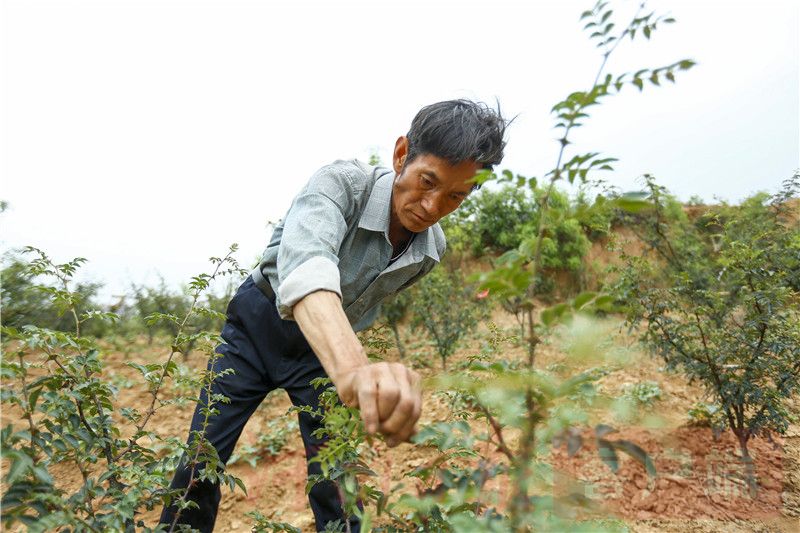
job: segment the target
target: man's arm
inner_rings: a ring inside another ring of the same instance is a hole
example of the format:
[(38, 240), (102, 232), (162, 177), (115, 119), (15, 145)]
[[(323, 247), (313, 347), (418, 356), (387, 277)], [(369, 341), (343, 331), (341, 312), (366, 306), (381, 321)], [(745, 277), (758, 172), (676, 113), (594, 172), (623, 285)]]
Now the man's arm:
[(370, 363), (362, 346), (352, 329), (342, 308), (339, 296), (333, 292), (322, 290), (308, 294), (293, 306), (293, 315), (301, 330), (337, 389), (339, 396), (346, 405), (359, 408), (367, 432), (372, 434), (378, 431), (387, 436), (387, 442), (391, 447), (408, 440), (415, 431), (415, 425), (421, 413), (421, 394), (420, 379), (417, 373), (398, 363)]

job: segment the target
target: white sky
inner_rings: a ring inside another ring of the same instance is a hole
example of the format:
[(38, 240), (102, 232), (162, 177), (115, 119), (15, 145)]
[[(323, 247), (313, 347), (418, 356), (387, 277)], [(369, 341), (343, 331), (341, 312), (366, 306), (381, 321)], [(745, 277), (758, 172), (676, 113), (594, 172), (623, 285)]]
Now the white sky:
[[(374, 149), (387, 162), (396, 137), (405, 133), (415, 112), (425, 104), (460, 96), (500, 103), (506, 115), (518, 117), (510, 129), (503, 167), (527, 175), (541, 175), (554, 165), (557, 149), (549, 108), (569, 92), (589, 87), (600, 60), (577, 18), (594, 2), (424, 1), (372, 2), (116, 1), (4, 1), (3, 6), (3, 139), (1, 197), (11, 208), (0, 216), (2, 248), (36, 245), (61, 261), (77, 256), (89, 257), (85, 275), (107, 283), (106, 296), (123, 292), (128, 280), (153, 283), (159, 271), (173, 285), (207, 269), (207, 257), (224, 254), (231, 242), (241, 243), (240, 261), (249, 265), (260, 253), (268, 238), (266, 222), (281, 218), (294, 195), (316, 168), (339, 158), (366, 157)], [(692, 57), (699, 66), (678, 76), (677, 84), (638, 91), (629, 88), (594, 109), (591, 120), (573, 136), (575, 151), (600, 151), (621, 160), (607, 181), (626, 190), (637, 188), (637, 178), (647, 171), (684, 200), (692, 195), (736, 201), (758, 190), (773, 191), (800, 166), (800, 1), (754, 1), (650, 1), (658, 12), (670, 12), (678, 21), (655, 32), (651, 41), (626, 41), (612, 57), (607, 71), (618, 74)], [(618, 12), (633, 12), (638, 2), (614, 1)]]

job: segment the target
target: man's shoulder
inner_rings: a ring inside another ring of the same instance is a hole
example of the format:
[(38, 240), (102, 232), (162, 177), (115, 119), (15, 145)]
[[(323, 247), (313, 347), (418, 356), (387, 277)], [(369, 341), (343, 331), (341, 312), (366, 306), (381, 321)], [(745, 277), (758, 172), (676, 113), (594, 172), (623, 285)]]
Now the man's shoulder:
[(324, 180), (331, 180), (343, 186), (347, 186), (357, 193), (361, 193), (369, 191), (377, 178), (390, 170), (380, 167), (376, 167), (355, 159), (344, 160), (340, 159), (333, 162), (322, 167), (315, 173), (315, 177)]

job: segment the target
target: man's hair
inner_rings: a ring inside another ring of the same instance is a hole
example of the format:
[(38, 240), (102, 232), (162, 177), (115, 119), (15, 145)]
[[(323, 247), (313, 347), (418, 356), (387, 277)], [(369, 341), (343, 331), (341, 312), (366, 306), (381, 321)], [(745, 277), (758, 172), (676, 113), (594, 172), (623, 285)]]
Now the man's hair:
[(414, 118), (407, 136), (409, 145), (406, 162), (410, 162), (419, 155), (429, 154), (446, 159), (452, 166), (471, 159), (489, 171), (502, 160), (505, 143), (503, 138), (507, 123), (501, 115), (499, 105), (496, 111), (484, 103), (460, 99), (439, 102), (423, 107)]

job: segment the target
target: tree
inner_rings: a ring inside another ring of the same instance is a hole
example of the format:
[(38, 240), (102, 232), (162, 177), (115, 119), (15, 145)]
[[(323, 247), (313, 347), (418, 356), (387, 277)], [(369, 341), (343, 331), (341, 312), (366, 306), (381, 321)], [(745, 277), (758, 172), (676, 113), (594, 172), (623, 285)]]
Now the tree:
[[(800, 189), (800, 173), (796, 173), (775, 196), (756, 195), (737, 206), (712, 206), (696, 225), (682, 217), (669, 222), (664, 212), (669, 199), (665, 190), (649, 178), (647, 183), (654, 206), (647, 216), (646, 237), (658, 261), (652, 263), (641, 257), (626, 256), (626, 266), (617, 287), (619, 299), (627, 303), (629, 324), (643, 327), (642, 339), (666, 361), (668, 367), (683, 370), (691, 380), (701, 382), (719, 402), (728, 426), (736, 436), (746, 465), (752, 468), (746, 443), (754, 436), (771, 431), (784, 432), (790, 419), (787, 402), (800, 389), (800, 312), (797, 304), (800, 299), (800, 226), (789, 207)], [(756, 488), (750, 475), (751, 491)]]
[(480, 315), (480, 310), (476, 302), (474, 287), (467, 284), (461, 276), (444, 268), (437, 268), (420, 281), (413, 297), (411, 306), (412, 316), (411, 325), (416, 328), (423, 328), (433, 340), (442, 363), (442, 368), (446, 369), (446, 361), (454, 352), (461, 340), (477, 326)]

